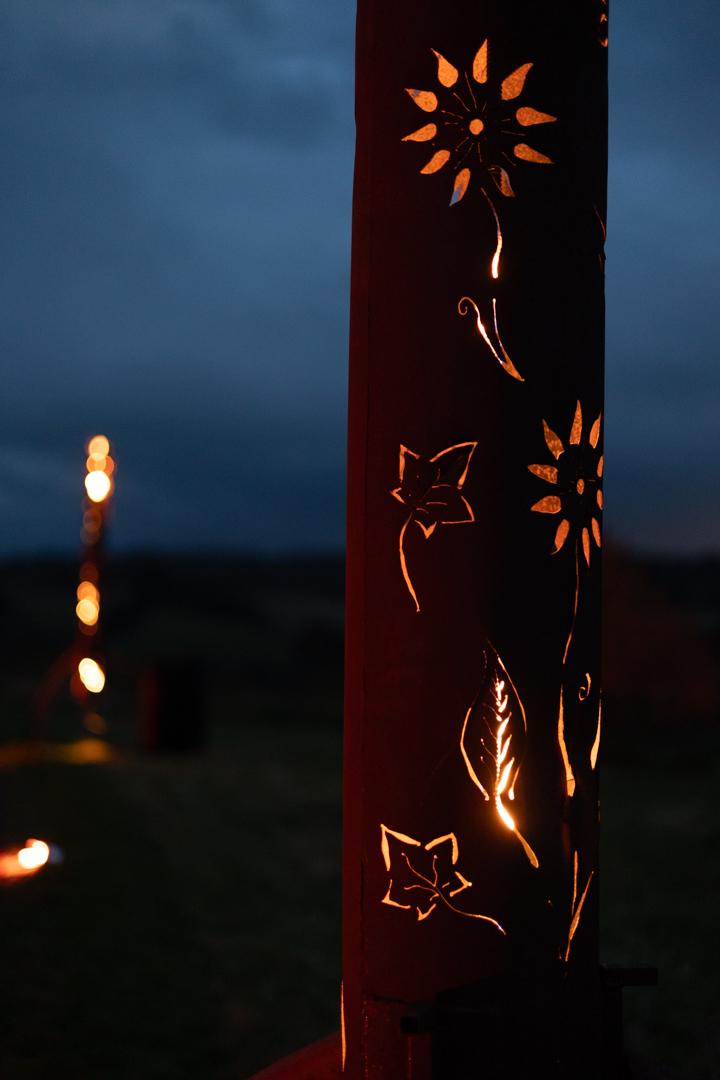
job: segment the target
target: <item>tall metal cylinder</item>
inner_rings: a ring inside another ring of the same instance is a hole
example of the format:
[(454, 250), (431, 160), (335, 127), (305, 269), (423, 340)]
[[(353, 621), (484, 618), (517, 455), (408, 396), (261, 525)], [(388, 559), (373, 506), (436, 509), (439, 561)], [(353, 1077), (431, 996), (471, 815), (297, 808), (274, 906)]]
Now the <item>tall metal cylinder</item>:
[(598, 1056), (597, 909), (600, 581), (602, 479), (607, 6), (602, 0), (452, 0), (358, 0), (357, 140), (353, 230), (348, 495), (343, 1028), (346, 1075), (353, 1078), (525, 1076), (541, 1062), (561, 1076), (592, 1076)]

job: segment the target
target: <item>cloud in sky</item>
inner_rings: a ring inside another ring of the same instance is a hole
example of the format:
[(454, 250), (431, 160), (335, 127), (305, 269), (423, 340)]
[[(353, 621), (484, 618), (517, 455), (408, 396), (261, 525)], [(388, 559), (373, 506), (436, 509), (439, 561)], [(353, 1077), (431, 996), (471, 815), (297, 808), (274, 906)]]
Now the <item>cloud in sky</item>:
[[(0, 321), (6, 375), (0, 407), (0, 503), (5, 523), (0, 550), (72, 548), (77, 534), (77, 498), (83, 439), (95, 430), (107, 430), (121, 447), (116, 542), (125, 546), (337, 546), (342, 542), (349, 245), (353, 136), (353, 4), (345, 0), (62, 0), (7, 0), (0, 15), (3, 57), (0, 93), (5, 301)], [(720, 511), (710, 493), (720, 488), (716, 409), (720, 391), (713, 301), (720, 236), (714, 205), (719, 152), (713, 112), (719, 89), (713, 53), (720, 17), (714, 3), (635, 0), (613, 11), (611, 169), (608, 259), (608, 523), (615, 533), (646, 546), (720, 547)]]

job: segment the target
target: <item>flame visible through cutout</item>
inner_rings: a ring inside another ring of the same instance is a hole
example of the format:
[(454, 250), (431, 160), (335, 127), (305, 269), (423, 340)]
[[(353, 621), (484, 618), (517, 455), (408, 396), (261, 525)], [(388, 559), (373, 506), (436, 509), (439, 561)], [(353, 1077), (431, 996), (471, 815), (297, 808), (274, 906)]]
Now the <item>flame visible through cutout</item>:
[(399, 486), (389, 493), (409, 510), (399, 534), (399, 555), (402, 577), (418, 613), (422, 609), (408, 569), (405, 550), (407, 531), (411, 524), (416, 524), (427, 541), (439, 525), (453, 525), (475, 521), (473, 509), (462, 493), (476, 441), (456, 444), (443, 450), (427, 461), (404, 445), (400, 445), (399, 464)]
[(485, 654), (485, 684), (465, 715), (460, 737), (460, 750), (470, 778), (487, 802), (492, 802), (501, 823), (516, 836), (532, 866), (538, 868), (539, 862), (535, 852), (520, 831), (514, 818), (505, 802), (505, 798), (512, 802), (515, 798), (515, 787), (519, 776), (527, 729), (526, 715), (520, 697), (501, 659), (492, 646), (487, 644)]
[(385, 868), (389, 876), (387, 890), (381, 902), (386, 905), (404, 911), (415, 911), (418, 922), (425, 921), (440, 904), (457, 915), (489, 923), (504, 936), (505, 931), (498, 921), (491, 917), (461, 909), (453, 902), (453, 898), (471, 888), (472, 884), (456, 867), (459, 856), (458, 838), (452, 832), (438, 837), (423, 845), (420, 841), (380, 824), (380, 846)]
[(571, 915), (566, 946), (564, 956), (565, 964), (569, 961), (573, 941), (579, 925), (582, 912), (594, 874), (594, 870), (590, 872), (586, 884), (582, 893), (578, 901), (578, 852), (574, 851), (573, 880), (573, 889), (571, 907)]

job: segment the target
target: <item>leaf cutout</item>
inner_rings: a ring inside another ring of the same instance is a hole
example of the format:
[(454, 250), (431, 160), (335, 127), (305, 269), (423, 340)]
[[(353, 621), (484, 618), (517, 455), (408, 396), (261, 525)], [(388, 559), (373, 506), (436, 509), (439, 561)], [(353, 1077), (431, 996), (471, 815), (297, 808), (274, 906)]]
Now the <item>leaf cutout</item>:
[(545, 441), (548, 448), (557, 461), (564, 452), (564, 447), (559, 437), (552, 431), (543, 419), (543, 429)]
[(567, 519), (563, 519), (558, 526), (555, 536), (552, 554), (557, 554), (563, 547), (567, 539), (570, 529), (570, 523)]
[(553, 514), (559, 513), (562, 507), (560, 498), (556, 496), (547, 496), (535, 503), (530, 509), (540, 513)]
[(602, 510), (604, 506), (603, 494), (602, 489), (598, 488), (596, 494), (596, 498), (597, 504), (600, 510)]
[(516, 98), (522, 93), (527, 75), (533, 65), (532, 63), (526, 63), (518, 68), (503, 80), (501, 87), (501, 95), (503, 100), (511, 100)]
[(529, 162), (543, 164), (553, 164), (552, 159), (535, 150), (524, 143), (519, 143), (514, 148), (514, 153), (517, 158)]
[(477, 83), (483, 84), (487, 82), (488, 76), (488, 40), (486, 39), (478, 50), (474, 58), (473, 65), (473, 77)]
[(437, 133), (437, 126), (433, 123), (424, 126), (414, 132), (403, 137), (402, 141), (425, 142), (434, 139)]
[(505, 796), (512, 801), (515, 797), (515, 787), (520, 771), (527, 738), (527, 722), (524, 708), (517, 690), (506, 668), (494, 647), (488, 642), (483, 650), (481, 687), (473, 703), (467, 711), (460, 736), (460, 749), (469, 777), (488, 803), (492, 803), (502, 825), (515, 835), (533, 868), (539, 867), (537, 856), (521, 833), (504, 800)]
[(421, 174), (433, 174), (442, 169), (451, 156), (449, 151), (445, 150), (437, 150), (425, 166), (420, 170)]
[(558, 477), (558, 469), (554, 466), (538, 464), (532, 464), (528, 466), (529, 471), (540, 478), (552, 484), (556, 484)]
[(558, 119), (555, 116), (545, 113), (539, 111), (529, 107), (520, 107), (516, 113), (516, 118), (521, 125), (526, 127), (541, 124), (554, 122)]
[(590, 446), (594, 449), (597, 448), (600, 436), (602, 414), (600, 414), (594, 422), (591, 429), (589, 437)]
[(597, 519), (593, 517), (591, 521), (591, 525), (593, 537), (598, 548), (602, 547), (601, 540), (601, 532), (599, 523)]
[(495, 184), (500, 192), (507, 197), (514, 197), (514, 191), (511, 185), (509, 176), (506, 170), (498, 166), (491, 166), (488, 170)]
[(458, 70), (451, 64), (440, 53), (433, 49), (432, 51), (436, 57), (438, 62), (438, 79), (441, 84), (448, 88), (452, 87), (457, 82), (459, 75)]
[(597, 469), (597, 476), (602, 478), (604, 469), (604, 456), (601, 455), (598, 462)]
[(406, 87), (406, 91), (418, 107), (426, 112), (431, 112), (436, 110), (438, 106), (438, 100), (436, 96), (433, 92), (420, 90)]
[(598, 706), (598, 718), (595, 738), (590, 753), (590, 759), (591, 769), (595, 770), (597, 763), (599, 753), (601, 738), (602, 714), (602, 700), (600, 699)]
[(588, 567), (590, 566), (590, 541), (588, 529), (585, 526), (582, 530), (582, 544), (584, 556)]
[(577, 403), (572, 426), (569, 438), (570, 445), (579, 445), (582, 437), (582, 409), (579, 400)]
[(423, 845), (420, 841), (380, 824), (380, 845), (384, 864), (389, 877), (389, 884), (381, 903), (399, 909), (408, 911), (415, 909), (417, 921), (425, 921), (441, 903), (454, 914), (487, 922), (504, 935), (504, 928), (493, 918), (457, 907), (454, 898), (472, 887), (472, 883), (455, 867), (459, 857), (459, 846), (454, 832), (438, 837)]
[(464, 168), (458, 173), (456, 177), (450, 202), (451, 206), (457, 204), (464, 196), (468, 188), (471, 176), (471, 172), (469, 168)]

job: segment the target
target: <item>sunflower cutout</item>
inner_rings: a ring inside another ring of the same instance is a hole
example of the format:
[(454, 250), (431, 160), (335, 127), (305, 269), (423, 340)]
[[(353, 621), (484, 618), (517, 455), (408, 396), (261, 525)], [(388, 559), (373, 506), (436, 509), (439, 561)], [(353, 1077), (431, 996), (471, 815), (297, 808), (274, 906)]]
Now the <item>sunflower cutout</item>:
[(608, 46), (608, 4), (607, 0), (600, 0), (601, 6), (601, 11), (599, 15), (599, 29), (598, 40), (602, 47), (607, 48)]
[[(514, 195), (509, 172), (519, 161), (540, 164), (552, 164), (552, 159), (526, 143), (526, 129), (555, 121), (556, 117), (521, 103), (527, 77), (534, 64), (524, 63), (500, 81), (490, 77), (488, 40), (486, 39), (475, 54), (471, 73), (461, 72), (436, 50), (438, 92), (405, 88), (411, 99), (423, 112), (433, 115), (433, 120), (403, 138), (405, 142), (429, 143), (434, 152), (419, 172), (425, 175), (436, 174), (448, 165), (455, 174), (450, 201), (451, 206), (460, 202), (466, 195), (474, 176), (495, 214), (489, 191), (509, 198)], [(493, 276), (497, 277), (498, 251), (493, 261)]]
[[(446, 168), (454, 174), (450, 199), (450, 206), (458, 204), (472, 187), (481, 192), (492, 215), (496, 231), (496, 246), (490, 262), (491, 277), (499, 279), (503, 236), (495, 199), (500, 196), (511, 199), (514, 195), (510, 172), (520, 163), (550, 165), (553, 159), (528, 143), (528, 129), (557, 121), (556, 117), (524, 103), (525, 84), (533, 64), (528, 62), (501, 78), (491, 71), (487, 38), (476, 52), (470, 71), (462, 72), (436, 50), (432, 50), (437, 62), (437, 91), (406, 88), (407, 95), (430, 120), (403, 138), (404, 142), (427, 144), (432, 154), (419, 171), (424, 175), (433, 175)], [(479, 303), (465, 295), (458, 304), (459, 315), (474, 315), (478, 332), (499, 365), (513, 378), (523, 382), (522, 376), (508, 354), (501, 337), (497, 297)]]
[(567, 447), (548, 425), (543, 421), (544, 436), (547, 447), (557, 464), (532, 464), (528, 466), (530, 472), (552, 486), (555, 493), (542, 498), (530, 508), (535, 512), (553, 515), (562, 515), (555, 532), (553, 554), (560, 552), (571, 537), (575, 539), (577, 554), (581, 545), (586, 565), (590, 566), (592, 549), (591, 536), (597, 549), (601, 547), (600, 519), (603, 506), (602, 484), (603, 457), (598, 448), (601, 431), (601, 414), (595, 420), (585, 437), (583, 433), (583, 417), (581, 404), (578, 400), (576, 407)]
[[(565, 735), (566, 715), (570, 702), (567, 695), (568, 670), (567, 665), (569, 651), (574, 635), (580, 600), (581, 582), (580, 569), (582, 561), (590, 568), (593, 551), (601, 547), (601, 514), (603, 507), (602, 481), (604, 460), (599, 448), (601, 435), (602, 413), (595, 419), (588, 431), (584, 432), (582, 407), (578, 400), (566, 447), (555, 432), (543, 421), (545, 443), (556, 464), (532, 464), (528, 466), (530, 472), (553, 487), (553, 494), (546, 495), (532, 505), (532, 511), (560, 517), (554, 536), (552, 555), (574, 547), (575, 586), (571, 621), (562, 659), (563, 671), (558, 713), (558, 740), (565, 771), (567, 796), (573, 797), (576, 784)], [(585, 683), (580, 685), (577, 695), (579, 701), (586, 701), (590, 693), (591, 675), (586, 672)]]

